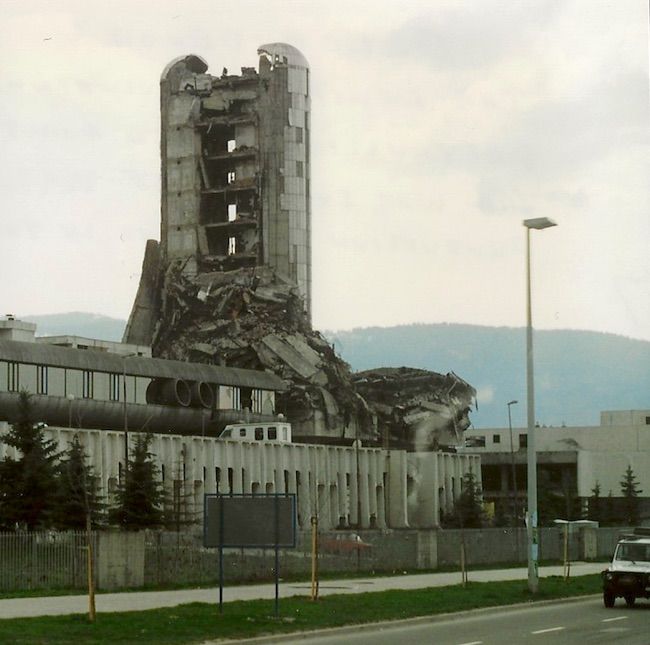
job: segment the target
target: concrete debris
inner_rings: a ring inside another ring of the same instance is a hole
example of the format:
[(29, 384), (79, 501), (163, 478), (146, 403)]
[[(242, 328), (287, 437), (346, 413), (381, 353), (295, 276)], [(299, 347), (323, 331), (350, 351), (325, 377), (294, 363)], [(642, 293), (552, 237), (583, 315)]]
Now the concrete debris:
[(375, 415), (378, 429), (387, 442), (419, 451), (456, 447), (463, 444), (463, 432), (470, 426), (469, 413), (476, 396), (476, 390), (453, 372), (444, 375), (414, 368), (380, 368), (355, 374), (355, 387)]
[(202, 274), (195, 279), (184, 274), (180, 265), (169, 265), (165, 272), (158, 326), (151, 343), (155, 356), (180, 360), (186, 360), (272, 371), (290, 384), (289, 392), (278, 397), (277, 409), (293, 422), (295, 436), (362, 436), (370, 440), (377, 434), (363, 399), (354, 392), (350, 367), (336, 356), (331, 346), (318, 332), (313, 331), (296, 288), (280, 279), (268, 268), (241, 269), (222, 273)]
[(172, 263), (160, 278), (147, 276), (146, 283), (163, 285), (155, 333), (150, 340), (156, 357), (272, 371), (289, 384), (288, 391), (278, 396), (276, 412), (284, 414), (293, 424), (295, 438), (342, 440), (360, 438), (365, 445), (396, 446), (411, 450), (433, 450), (461, 445), (463, 432), (469, 425), (469, 412), (476, 394), (473, 388), (452, 372), (445, 375), (411, 368), (381, 368), (353, 374), (347, 364), (338, 357), (323, 336), (312, 329), (296, 287), (281, 279), (268, 267), (244, 268), (232, 271), (201, 274), (194, 279), (184, 274), (179, 263)]

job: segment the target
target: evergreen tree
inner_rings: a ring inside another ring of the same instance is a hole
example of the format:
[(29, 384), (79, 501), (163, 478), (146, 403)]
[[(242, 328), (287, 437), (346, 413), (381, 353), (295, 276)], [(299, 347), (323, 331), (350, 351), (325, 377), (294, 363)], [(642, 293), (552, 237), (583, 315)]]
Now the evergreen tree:
[(20, 497), (20, 491), (21, 471), (19, 462), (6, 456), (0, 463), (0, 531), (12, 531), (17, 527), (16, 506)]
[(623, 519), (628, 525), (633, 526), (640, 523), (640, 510), (639, 505), (640, 503), (639, 496), (643, 491), (639, 489), (639, 485), (633, 472), (631, 465), (628, 465), (624, 476), (620, 483), (622, 495), (623, 495), (622, 505)]
[(116, 492), (117, 506), (109, 511), (109, 521), (127, 530), (137, 530), (156, 527), (161, 525), (163, 521), (163, 493), (161, 484), (158, 479), (158, 469), (154, 461), (154, 455), (148, 450), (151, 437), (147, 434), (138, 434), (136, 438), (124, 475)]
[(599, 524), (603, 525), (603, 512), (600, 495), (601, 491), (601, 486), (597, 480), (591, 491), (592, 495), (589, 499), (588, 508), (588, 519), (599, 522)]
[(65, 530), (86, 530), (88, 515), (92, 526), (96, 526), (100, 523), (103, 506), (97, 487), (97, 481), (92, 472), (92, 467), (87, 464), (87, 456), (76, 433), (60, 465), (60, 480), (61, 500), (56, 510), (55, 521), (57, 528)]
[(21, 527), (30, 530), (49, 528), (53, 514), (59, 499), (56, 442), (45, 438), (42, 425), (34, 422), (31, 394), (23, 389), (19, 395), (19, 420), (10, 426), (10, 430), (1, 438), (4, 443), (15, 448), (21, 455), (20, 459), (5, 458), (0, 464), (0, 526), (7, 529)]
[(486, 524), (486, 519), (482, 501), (482, 491), (476, 480), (475, 474), (470, 471), (463, 476), (463, 480), (462, 491), (455, 505), (453, 511), (445, 520), (445, 525), (450, 528), (454, 527), (465, 528), (481, 528)]

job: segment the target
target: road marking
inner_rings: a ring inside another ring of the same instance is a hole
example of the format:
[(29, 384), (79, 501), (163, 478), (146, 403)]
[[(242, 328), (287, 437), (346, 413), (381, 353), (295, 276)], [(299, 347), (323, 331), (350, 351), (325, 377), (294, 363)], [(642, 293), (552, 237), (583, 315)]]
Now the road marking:
[(564, 630), (565, 628), (561, 626), (559, 627), (550, 628), (534, 631), (530, 633), (534, 635)]
[(618, 617), (611, 618), (605, 619), (603, 619), (602, 622), (611, 622), (616, 621), (629, 619), (628, 618), (627, 616), (620, 616)]
[(483, 643), (483, 641), (471, 641), (473, 642), (462, 643), (458, 645), (482, 645)]

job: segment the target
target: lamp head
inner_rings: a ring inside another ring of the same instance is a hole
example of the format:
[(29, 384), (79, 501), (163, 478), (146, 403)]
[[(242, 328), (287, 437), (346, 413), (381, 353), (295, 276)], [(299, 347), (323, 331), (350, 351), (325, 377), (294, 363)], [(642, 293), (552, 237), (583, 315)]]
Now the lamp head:
[(552, 227), (558, 225), (551, 219), (544, 217), (539, 218), (527, 219), (523, 221), (523, 224), (526, 228), (539, 230)]
[(507, 403), (508, 406), (515, 404), (519, 403), (518, 402), (518, 400), (513, 400)]

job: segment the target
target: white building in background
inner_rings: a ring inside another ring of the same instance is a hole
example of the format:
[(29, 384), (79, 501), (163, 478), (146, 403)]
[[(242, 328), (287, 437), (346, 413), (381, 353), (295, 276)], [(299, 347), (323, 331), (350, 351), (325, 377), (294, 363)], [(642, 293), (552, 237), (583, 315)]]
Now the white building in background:
[[(557, 484), (575, 483), (578, 497), (584, 502), (593, 495), (592, 491), (598, 483), (601, 497), (607, 497), (611, 491), (613, 497), (621, 497), (621, 482), (628, 467), (632, 468), (643, 497), (650, 497), (650, 409), (600, 412), (600, 426), (566, 427), (536, 426), (535, 437), (538, 468), (547, 470)], [(471, 429), (465, 432), (466, 447), (461, 452), (480, 456), (484, 491), (486, 498), (492, 501), (507, 500), (513, 505), (513, 463), (515, 469), (520, 512), (525, 506), (526, 486), (527, 428), (512, 428), (512, 441), (509, 427), (488, 429)]]
[[(105, 496), (113, 493), (123, 472), (127, 445), (136, 432), (151, 431), (150, 451), (155, 455), (168, 500), (183, 521), (202, 522), (205, 493), (296, 494), (300, 528), (309, 528), (312, 517), (318, 517), (321, 529), (353, 526), (365, 528), (437, 527), (441, 512), (449, 513), (461, 491), (461, 481), (466, 472), (480, 473), (479, 455), (432, 452), (411, 452), (359, 446), (351, 447), (259, 441), (224, 440), (216, 437), (225, 424), (248, 417), (252, 422), (273, 421), (275, 393), (285, 387), (282, 379), (264, 372), (148, 358), (148, 348), (72, 337), (35, 338), (35, 325), (14, 320), (0, 321), (0, 435), (17, 419), (19, 393), (24, 388), (31, 392), (37, 421), (46, 422), (45, 434), (65, 450), (77, 432)], [(0, 441), (0, 458), (17, 456), (14, 449)]]

